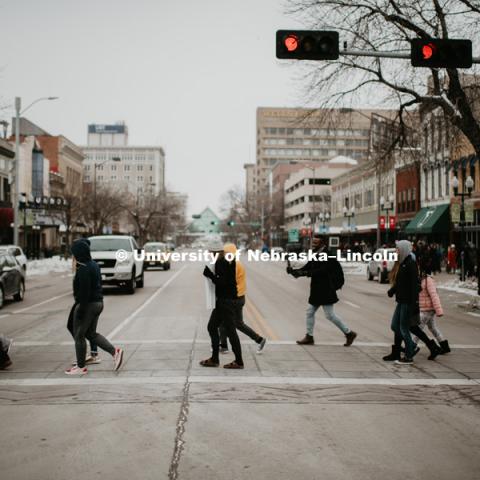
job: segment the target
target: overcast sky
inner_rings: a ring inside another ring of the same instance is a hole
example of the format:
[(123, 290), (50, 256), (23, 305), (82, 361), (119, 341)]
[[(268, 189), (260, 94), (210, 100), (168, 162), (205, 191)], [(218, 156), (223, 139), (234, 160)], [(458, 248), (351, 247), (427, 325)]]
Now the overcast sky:
[[(59, 96), (60, 100), (36, 104), (25, 116), (53, 134), (62, 134), (78, 144), (86, 144), (87, 123), (111, 123), (123, 119), (128, 125), (131, 144), (161, 145), (166, 151), (166, 179), (168, 189), (189, 193), (189, 213), (197, 212), (209, 205), (218, 211), (220, 195), (234, 184), (244, 185), (243, 163), (255, 162), (255, 114), (257, 106), (301, 106), (300, 85), (294, 82), (293, 68), (280, 64), (275, 57), (275, 30), (299, 25), (285, 15), (282, 0), (41, 0), (0, 0), (0, 17), (2, 21), (2, 46), (0, 50), (0, 95), (2, 103), (12, 104), (15, 96), (21, 96), (24, 106), (41, 96)], [(0, 118), (8, 119), (13, 113), (13, 109), (0, 112)]]

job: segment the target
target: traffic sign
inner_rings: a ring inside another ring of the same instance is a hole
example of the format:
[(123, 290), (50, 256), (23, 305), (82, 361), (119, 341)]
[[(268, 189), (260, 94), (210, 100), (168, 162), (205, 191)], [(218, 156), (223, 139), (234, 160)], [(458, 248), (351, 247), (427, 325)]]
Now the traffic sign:
[(288, 232), (288, 242), (291, 243), (298, 242), (299, 240), (299, 230), (297, 229), (290, 229)]

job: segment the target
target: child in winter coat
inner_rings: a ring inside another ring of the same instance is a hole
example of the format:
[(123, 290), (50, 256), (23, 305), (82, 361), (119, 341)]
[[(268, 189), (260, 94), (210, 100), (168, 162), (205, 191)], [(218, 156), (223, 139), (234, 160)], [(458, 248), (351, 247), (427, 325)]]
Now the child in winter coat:
[(419, 295), (420, 317), (420, 328), (424, 329), (426, 325), (440, 345), (441, 349), (441, 354), (445, 354), (450, 352), (448, 341), (443, 336), (441, 332), (436, 325), (435, 316), (439, 317), (443, 316), (443, 309), (438, 295), (435, 281), (431, 275), (431, 270), (428, 265), (424, 264), (420, 264), (421, 287), (422, 289)]

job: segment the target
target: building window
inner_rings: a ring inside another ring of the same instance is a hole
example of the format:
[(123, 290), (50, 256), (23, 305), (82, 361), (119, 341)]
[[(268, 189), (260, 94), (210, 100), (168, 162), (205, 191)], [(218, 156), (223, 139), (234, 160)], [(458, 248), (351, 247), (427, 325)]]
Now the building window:
[(143, 176), (137, 176), (137, 181), (143, 181)]
[(435, 179), (434, 170), (432, 167), (431, 172), (431, 198), (432, 200), (435, 199)]
[(438, 195), (440, 199), (443, 196), (442, 191), (442, 169), (440, 165), (438, 167)]
[(143, 171), (143, 165), (137, 165), (137, 171)]

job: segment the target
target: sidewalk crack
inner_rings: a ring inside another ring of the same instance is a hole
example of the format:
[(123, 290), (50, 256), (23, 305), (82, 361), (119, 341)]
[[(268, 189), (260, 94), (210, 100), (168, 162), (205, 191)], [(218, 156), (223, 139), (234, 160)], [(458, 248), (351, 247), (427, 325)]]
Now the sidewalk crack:
[(186, 423), (188, 419), (190, 404), (189, 396), (190, 384), (191, 386), (190, 378), (193, 361), (198, 330), (198, 320), (196, 325), (189, 358), (189, 363), (187, 368), (186, 377), (183, 389), (182, 401), (179, 414), (176, 425), (176, 434), (174, 444), (174, 449), (170, 465), (168, 476), (168, 480), (174, 480), (178, 479), (178, 470), (185, 443), (184, 436)]

